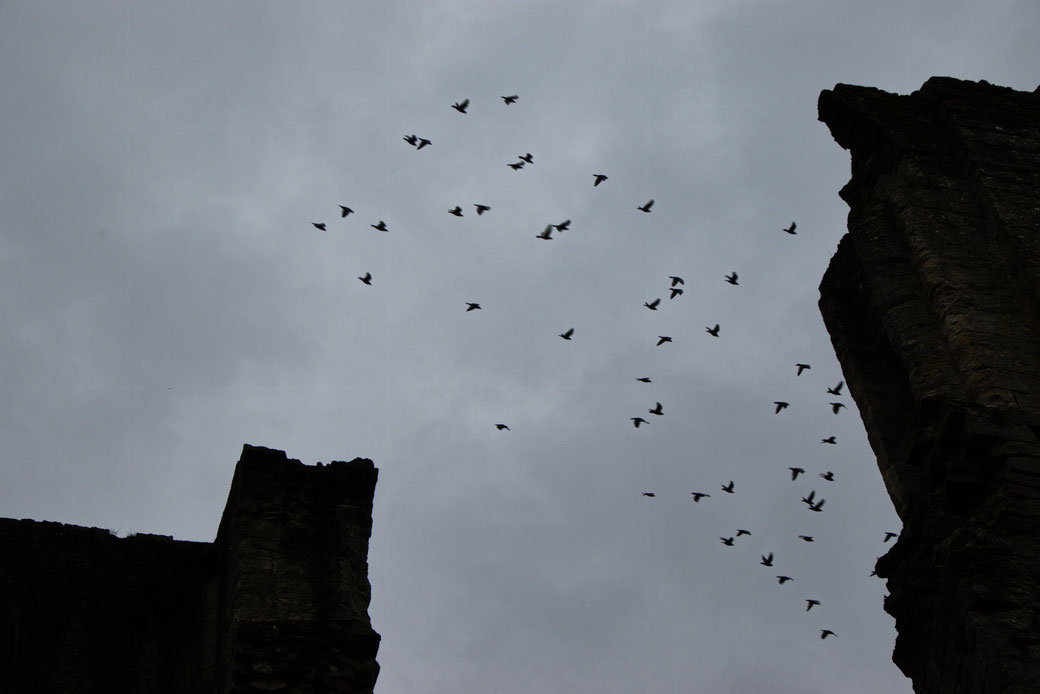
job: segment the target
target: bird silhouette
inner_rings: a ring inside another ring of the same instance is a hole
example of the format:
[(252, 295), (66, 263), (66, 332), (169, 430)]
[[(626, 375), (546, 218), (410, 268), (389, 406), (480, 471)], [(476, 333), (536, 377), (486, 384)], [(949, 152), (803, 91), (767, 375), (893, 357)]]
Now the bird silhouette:
[(796, 232), (795, 230), (797, 225), (793, 220), (791, 224), (788, 228), (782, 229), (789, 234), (795, 234)]
[(510, 430), (510, 429), (506, 424), (502, 424), (500, 423), (495, 425), (496, 428), (501, 431), (504, 430)]
[(821, 632), (821, 640), (826, 638), (828, 636), (833, 636), (837, 637), (836, 633), (828, 629), (822, 629)]
[(454, 215), (458, 217), (462, 217), (463, 215), (462, 209), (460, 206), (456, 206), (448, 211), (449, 213)]
[(507, 106), (516, 102), (518, 98), (518, 95), (511, 95), (509, 96), (501, 96), (501, 97)]
[(368, 272), (363, 276), (357, 278), (367, 285), (371, 285), (372, 275)]
[(706, 332), (710, 334), (715, 337), (719, 337), (719, 333), (720, 327), (718, 323), (712, 328), (706, 328)]
[(778, 582), (781, 586), (782, 585), (786, 582), (791, 581), (794, 579), (788, 576), (781, 576), (777, 575)]
[(383, 232), (389, 232), (385, 222), (383, 220), (379, 220), (378, 224), (370, 225), (371, 227)]
[(791, 477), (792, 481), (797, 479), (798, 475), (805, 472), (803, 468), (797, 467), (791, 467), (788, 469), (792, 472)]
[(738, 274), (734, 271), (724, 277), (727, 282), (733, 285), (738, 285)]
[(659, 339), (656, 346), (660, 346), (666, 342), (671, 342), (674, 340), (669, 336), (662, 336), (658, 335)]
[(649, 413), (660, 416), (664, 414), (663, 411), (661, 402), (656, 402), (655, 407), (648, 410)]
[(402, 138), (412, 146), (418, 146), (418, 139), (416, 135), (412, 134), (413, 135), (407, 135)]
[(609, 179), (606, 175), (598, 174), (594, 174), (594, 187), (598, 186), (601, 183)]
[(642, 496), (648, 497), (652, 497), (651, 498), (656, 496), (656, 494), (652, 492), (644, 492), (643, 491)]
[(572, 220), (568, 219), (558, 224), (552, 225), (558, 232), (562, 232), (568, 230)]
[(822, 439), (821, 438), (821, 443), (832, 444), (836, 445), (836, 437), (832, 435), (832, 436)]
[(806, 599), (807, 606), (806, 611), (808, 612), (815, 605), (821, 605), (820, 601), (813, 599)]
[(312, 225), (318, 229), (324, 231), (326, 231), (326, 224), (324, 223), (318, 223), (312, 222)]
[(734, 493), (734, 483), (731, 479), (727, 485), (722, 485), (721, 488), (724, 491), (728, 493)]
[(351, 208), (341, 205), (338, 206), (341, 208), (341, 218), (346, 218), (350, 214), (354, 212)]
[(428, 139), (420, 138), (417, 147), (418, 151), (427, 146), (431, 146), (433, 142)]
[(773, 564), (773, 553), (771, 552), (767, 555), (762, 555), (760, 563), (765, 566), (771, 567)]
[(703, 493), (697, 492), (691, 492), (691, 494), (695, 503), (699, 503), (702, 498), (710, 498), (710, 494)]
[(654, 199), (651, 199), (643, 205), (636, 208), (646, 213), (650, 213), (652, 207), (654, 203)]
[(811, 369), (811, 366), (808, 364), (800, 363), (796, 364), (797, 370), (796, 376), (800, 376), (804, 370)]
[(482, 308), (479, 303), (464, 302), (468, 305), (467, 306), (466, 312), (475, 310), (479, 310)]
[(782, 410), (789, 406), (789, 402), (779, 401), (773, 401), (776, 407), (774, 413), (777, 414)]
[(657, 298), (651, 302), (644, 302), (645, 307), (651, 310), (656, 310), (661, 300), (660, 298)]
[(481, 204), (474, 204), (478, 216), (481, 216), (485, 212), (490, 211), (491, 208), (489, 206)]
[(833, 395), (840, 396), (842, 388), (844, 384), (844, 380), (837, 382), (837, 385), (832, 388), (828, 388), (827, 391), (828, 393)]
[(646, 383), (650, 383), (652, 382), (650, 378), (648, 377), (637, 377), (636, 380), (640, 382)]
[(845, 407), (844, 403), (838, 402), (830, 403), (832, 410), (834, 414), (838, 414), (841, 408)]
[(452, 107), (459, 112), (465, 114), (467, 108), (469, 104), (469, 98), (461, 100), (461, 102), (457, 102), (452, 105)]
[(749, 536), (751, 535), (750, 531), (749, 531), (745, 529), (739, 529), (739, 527), (736, 531), (736, 537), (739, 537), (745, 535)]
[(674, 287), (677, 285), (685, 285), (683, 278), (678, 276), (668, 276), (671, 281), (671, 286)]
[(678, 287), (670, 287), (669, 290), (671, 293), (669, 299), (674, 299), (675, 297), (684, 293), (682, 288)]
[(552, 240), (552, 232), (553, 228), (551, 224), (546, 226), (544, 230), (539, 234), (535, 237), (545, 240)]
[(724, 545), (731, 546), (735, 545), (734, 544), (734, 538), (732, 537), (720, 537), (720, 539)]
[(641, 417), (633, 417), (629, 419), (633, 421), (635, 428), (639, 428), (640, 424), (645, 424), (649, 422)]
[(891, 539), (898, 537), (897, 533), (890, 532), (886, 532), (884, 538), (883, 542), (886, 543)]
[(572, 327), (567, 330), (558, 336), (566, 340), (571, 340), (572, 336), (574, 332), (574, 328)]
[(533, 156), (531, 153), (527, 153), (523, 155), (518, 155), (518, 159), (522, 160), (528, 164), (533, 164)]
[(826, 472), (818, 475), (825, 480), (830, 481), (834, 481), (834, 474), (831, 470)]
[(821, 499), (817, 502), (809, 506), (810, 510), (817, 512), (822, 512), (822, 508), (825, 502), (825, 499)]
[(799, 535), (798, 537), (804, 541), (807, 542), (814, 542), (814, 540), (813, 536)]
[(811, 506), (814, 502), (815, 496), (815, 490), (811, 490), (808, 496), (802, 497), (801, 501)]
[(519, 162), (507, 164), (510, 168), (512, 168), (516, 171), (517, 171), (523, 168), (526, 162), (520, 161)]

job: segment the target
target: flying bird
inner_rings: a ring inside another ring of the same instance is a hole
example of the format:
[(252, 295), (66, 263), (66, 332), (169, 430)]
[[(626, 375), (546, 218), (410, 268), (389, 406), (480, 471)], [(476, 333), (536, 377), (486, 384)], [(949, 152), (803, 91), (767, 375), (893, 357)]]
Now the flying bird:
[(814, 542), (814, 538), (811, 536), (801, 535), (797, 536), (804, 541), (807, 542)]
[(572, 327), (558, 335), (565, 340), (571, 340), (572, 336), (574, 332), (574, 328)]
[(840, 396), (842, 388), (844, 384), (843, 379), (837, 383), (837, 385), (832, 388), (828, 388), (827, 391), (828, 393), (833, 395)]
[(629, 419), (633, 421), (635, 428), (639, 428), (640, 424), (645, 424), (649, 422), (641, 417), (633, 417)]
[(841, 408), (845, 407), (844, 403), (838, 402), (830, 403), (832, 410), (834, 414), (838, 414)]
[(739, 529), (739, 527), (736, 531), (736, 537), (741, 537), (739, 536), (745, 535), (749, 536), (751, 535), (750, 531), (749, 531), (745, 529)]
[(674, 287), (677, 285), (685, 285), (683, 278), (678, 276), (668, 276), (671, 281), (671, 286)]
[(646, 213), (650, 213), (652, 207), (654, 203), (654, 199), (651, 199), (643, 205), (636, 208)]
[(825, 480), (830, 481), (834, 481), (834, 474), (831, 470), (826, 472), (818, 475)]
[(825, 502), (825, 499), (821, 499), (817, 502), (809, 506), (810, 510), (817, 512), (822, 512), (822, 508)]
[(814, 502), (815, 496), (815, 490), (811, 490), (808, 496), (802, 498), (801, 501), (811, 506)]
[(545, 240), (552, 240), (552, 236), (551, 236), (553, 228), (551, 224), (546, 226), (544, 230), (539, 234), (535, 237)]
[(734, 271), (724, 277), (727, 282), (733, 285), (738, 285), (738, 274)]
[(469, 103), (468, 97), (460, 102), (453, 103), (452, 107), (459, 112), (465, 114)]
[(789, 406), (789, 402), (779, 401), (774, 401), (775, 406), (776, 406), (775, 410), (775, 414), (777, 414), (782, 410)]
[(346, 218), (350, 214), (354, 212), (351, 208), (341, 205), (338, 206), (341, 208), (341, 217)]
[(324, 223), (318, 223), (312, 222), (312, 225), (318, 229), (324, 231), (326, 231), (326, 224)]
[(449, 213), (454, 215), (458, 217), (462, 217), (463, 215), (462, 208), (458, 205), (448, 211)]
[(640, 382), (646, 383), (650, 383), (652, 382), (650, 378), (648, 377), (637, 377), (636, 380)]
[(506, 430), (510, 430), (510, 429), (506, 424), (498, 423), (500, 424), (495, 424), (495, 426), (499, 431)]
[(656, 494), (652, 492), (644, 492), (643, 491), (642, 496), (648, 497), (652, 497), (651, 498), (656, 496)]
[(500, 96), (504, 101), (506, 105), (514, 104), (518, 99), (518, 95), (511, 95), (509, 96)]
[(797, 370), (796, 376), (800, 376), (804, 370), (811, 369), (811, 366), (808, 364), (800, 363), (796, 364)]
[(609, 179), (606, 175), (598, 174), (594, 174), (594, 187), (598, 186), (601, 183)]
[(712, 328), (706, 328), (706, 332), (710, 334), (715, 337), (719, 337), (719, 333), (720, 327), (718, 323)]
[(821, 438), (821, 443), (832, 444), (836, 445), (836, 437), (832, 435), (832, 436), (822, 439)]
[(418, 151), (427, 146), (431, 146), (433, 142), (428, 139), (420, 138), (417, 147)]
[(808, 612), (815, 605), (821, 605), (820, 601), (813, 599), (806, 599), (807, 605), (806, 611)]
[(558, 224), (552, 225), (558, 232), (562, 232), (568, 230), (572, 220), (568, 219)]
[(464, 302), (468, 305), (467, 306), (466, 312), (475, 310), (479, 310), (482, 308), (479, 303)]
[(734, 483), (731, 479), (727, 485), (722, 485), (721, 488), (724, 491), (728, 493), (734, 493)]
[(667, 336), (659, 336), (659, 341), (658, 341), (656, 346), (659, 346), (666, 342), (671, 342), (673, 341), (671, 337)]
[(416, 135), (412, 134), (413, 135), (407, 135), (402, 138), (412, 146), (418, 146), (418, 139)]
[(710, 498), (710, 494), (703, 493), (697, 492), (691, 492), (691, 494), (695, 503), (699, 503), (700, 499), (705, 498)]
[(660, 415), (664, 415), (661, 402), (656, 402), (655, 408), (649, 409), (648, 408), (648, 412), (655, 415)]
[(789, 234), (796, 234), (796, 224), (793, 220), (791, 224), (788, 228), (783, 229), (783, 231), (787, 232)]
[(357, 277), (366, 285), (371, 285), (372, 276), (370, 272), (366, 272), (364, 276)]
[(518, 155), (518, 158), (529, 164), (533, 164), (533, 156), (531, 153), (527, 153), (523, 155)]
[(803, 468), (797, 467), (790, 467), (789, 469), (792, 473), (791, 477), (792, 481), (796, 480), (799, 474), (806, 472)]
[(511, 168), (516, 171), (517, 171), (523, 168), (526, 163), (522, 161), (518, 161), (520, 162), (506, 164)]
[(384, 232), (388, 232), (388, 228), (383, 220), (379, 220), (378, 224), (374, 224), (370, 226), (380, 231)]
[(674, 299), (675, 297), (684, 293), (682, 288), (673, 286), (668, 289), (671, 293), (669, 299)]
[(891, 539), (898, 537), (897, 533), (890, 532), (886, 532), (884, 538), (883, 542), (886, 543)]
[(760, 563), (765, 566), (773, 566), (773, 553), (771, 552), (767, 555), (762, 555)]
[(734, 542), (734, 538), (732, 537), (720, 537), (720, 539), (724, 545), (731, 546), (733, 546)]
[(836, 633), (830, 630), (826, 629), (822, 629), (821, 632), (821, 640), (826, 638), (828, 635), (837, 637)]
[(478, 216), (482, 215), (485, 212), (490, 211), (491, 208), (489, 206), (481, 204), (474, 204)]
[(657, 298), (651, 302), (644, 302), (645, 307), (651, 310), (656, 310), (661, 300), (660, 298)]
[(781, 576), (777, 575), (778, 583), (781, 585), (788, 581), (793, 581), (792, 577), (786, 576)]

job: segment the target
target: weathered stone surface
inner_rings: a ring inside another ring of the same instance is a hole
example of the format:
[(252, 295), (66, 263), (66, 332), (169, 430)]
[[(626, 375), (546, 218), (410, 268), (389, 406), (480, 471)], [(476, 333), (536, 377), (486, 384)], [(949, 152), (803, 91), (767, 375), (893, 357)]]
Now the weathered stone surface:
[(818, 113), (840, 145), (851, 152), (852, 176), (840, 193), (850, 207), (848, 233), (842, 239), (821, 284), (820, 309), (904, 529), (896, 544), (877, 564), (877, 573), (889, 581), (885, 609), (895, 617), (898, 635), (893, 658), (920, 693), (1040, 692), (1040, 291), (1040, 94), (947, 78), (932, 78), (909, 97), (843, 84), (821, 94)]
[(56, 694), (285, 692), (295, 694), (372, 692), (379, 669), (375, 659), (380, 636), (372, 630), (367, 612), (370, 594), (366, 563), (377, 469), (365, 459), (308, 467), (278, 451), (245, 445), (236, 471), (215, 543), (179, 542), (165, 536), (145, 535), (117, 538), (106, 530), (27, 520), (0, 519), (0, 693)]

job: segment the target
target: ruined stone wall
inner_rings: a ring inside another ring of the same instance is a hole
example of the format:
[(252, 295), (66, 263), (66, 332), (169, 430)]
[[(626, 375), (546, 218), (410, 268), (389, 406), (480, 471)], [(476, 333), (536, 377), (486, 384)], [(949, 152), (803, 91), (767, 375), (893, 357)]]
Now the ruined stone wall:
[(119, 539), (106, 530), (27, 520), (0, 519), (0, 694), (181, 694), (277, 691), (296, 694), (316, 692), (371, 693), (379, 670), (375, 658), (379, 640), (368, 619), (367, 553), (376, 471), (370, 460), (357, 459), (314, 468), (286, 458), (284, 452), (246, 446), (237, 467), (215, 543), (181, 542), (165, 536), (139, 535)]
[(840, 145), (851, 152), (852, 178), (840, 193), (850, 207), (848, 229), (822, 281), (820, 307), (850, 391), (859, 408), (885, 483), (905, 527), (897, 543), (877, 564), (878, 575), (889, 579), (885, 609), (895, 617), (898, 634), (893, 659), (921, 693), (1040, 692), (1040, 94), (945, 78), (933, 78), (908, 97), (843, 84), (821, 94), (818, 113)]

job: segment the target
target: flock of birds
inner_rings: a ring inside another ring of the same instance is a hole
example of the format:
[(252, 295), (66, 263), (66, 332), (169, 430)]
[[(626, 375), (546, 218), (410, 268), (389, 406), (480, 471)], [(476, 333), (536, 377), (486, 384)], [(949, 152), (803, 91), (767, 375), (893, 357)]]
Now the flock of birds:
[[(534, 238), (550, 241), (570, 229), (572, 221), (567, 219), (559, 223), (546, 225)], [(826, 499), (818, 496), (815, 488), (800, 498), (810, 512), (823, 513)], [(685, 282), (682, 276), (671, 275), (667, 287), (669, 302), (683, 295)], [(735, 547), (741, 537), (752, 537), (751, 531), (745, 528), (737, 528), (733, 533), (719, 536), (720, 543), (727, 547)], [(407, 133), (402, 140), (418, 151), (434, 145), (430, 139)], [(505, 166), (517, 171), (534, 164), (534, 156), (526, 151)], [(467, 114), (471, 102), (468, 98), (451, 104), (451, 108), (463, 115)], [(760, 565), (776, 569), (774, 551), (760, 555)], [(809, 475), (803, 467), (789, 467), (791, 482), (797, 482), (800, 477)], [(661, 296), (643, 302), (644, 308), (656, 312), (663, 302)], [(836, 397), (843, 397), (844, 381), (839, 381), (835, 386), (827, 388), (827, 394)], [(664, 405), (658, 401), (646, 412), (654, 417), (665, 416)], [(720, 486), (722, 492), (733, 496), (737, 493), (735, 480), (729, 480)], [(804, 599), (806, 613), (822, 605), (822, 601), (814, 597), (808, 597)], [(734, 270), (721, 278), (731, 286), (739, 286), (739, 274)], [(651, 214), (656, 200), (650, 199), (634, 208), (646, 214)], [(699, 504), (712, 495), (704, 491), (691, 491), (692, 502)], [(790, 406), (789, 401), (773, 400), (774, 414), (779, 415)], [(636, 430), (652, 421), (643, 416), (634, 416), (630, 419)], [(481, 203), (472, 203), (478, 217), (491, 211), (491, 206)], [(721, 336), (721, 325), (704, 326), (706, 333), (714, 338)], [(775, 577), (780, 586), (795, 582), (795, 577), (778, 573)], [(597, 187), (610, 179), (604, 174), (594, 172), (592, 186)], [(827, 470), (817, 474), (825, 482), (832, 483), (836, 479), (834, 471)], [(381, 232), (390, 232), (385, 220), (380, 219), (369, 226)], [(833, 414), (837, 415), (846, 406), (842, 401), (834, 400), (829, 403)], [(575, 327), (570, 327), (557, 335), (563, 340), (571, 341), (575, 333)], [(673, 337), (666, 335), (657, 335), (656, 347), (673, 342)], [(479, 302), (465, 302), (465, 313), (483, 309)], [(790, 235), (797, 235), (797, 224), (793, 220), (789, 226), (778, 229)], [(461, 218), (465, 213), (460, 204), (446, 210), (450, 214)], [(507, 106), (516, 103), (520, 96), (514, 94), (500, 97)], [(812, 366), (806, 363), (797, 363), (795, 377), (800, 376)], [(832, 629), (820, 628), (820, 639), (838, 636)], [(350, 207), (340, 204), (340, 216), (345, 219), (355, 211)], [(366, 285), (372, 285), (373, 277), (369, 271), (357, 278)], [(836, 436), (832, 435), (821, 439), (820, 444), (837, 445)], [(813, 543), (816, 539), (810, 534), (799, 534), (797, 538), (806, 543)], [(499, 422), (493, 425), (498, 431), (511, 431), (507, 424)], [(327, 232), (327, 222), (312, 222), (313, 227)], [(646, 385), (653, 382), (651, 377), (639, 376), (635, 380)], [(896, 533), (886, 532), (883, 539), (885, 543), (896, 537)], [(652, 499), (657, 496), (655, 491), (643, 491), (642, 496)]]

